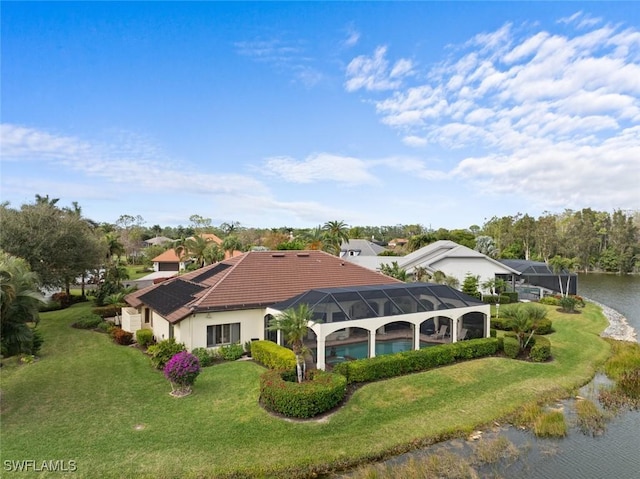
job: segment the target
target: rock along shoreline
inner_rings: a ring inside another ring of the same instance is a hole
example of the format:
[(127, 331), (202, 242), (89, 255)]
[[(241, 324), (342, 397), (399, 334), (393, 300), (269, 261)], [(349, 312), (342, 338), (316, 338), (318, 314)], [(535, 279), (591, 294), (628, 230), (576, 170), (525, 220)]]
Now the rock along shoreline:
[(601, 333), (601, 337), (605, 337), (617, 340), (624, 341), (637, 342), (637, 331), (631, 326), (630, 326), (626, 317), (614, 309), (608, 306), (588, 298), (583, 298), (601, 307), (603, 313), (610, 325)]

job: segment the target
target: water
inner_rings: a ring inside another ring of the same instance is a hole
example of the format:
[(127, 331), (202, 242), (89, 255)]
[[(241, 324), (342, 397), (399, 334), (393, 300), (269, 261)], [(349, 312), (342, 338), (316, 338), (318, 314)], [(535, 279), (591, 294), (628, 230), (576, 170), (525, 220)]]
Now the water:
[[(369, 345), (367, 341), (347, 344), (345, 345), (339, 345), (331, 348), (327, 347), (325, 353), (327, 358), (334, 356), (344, 359), (346, 357), (358, 359), (367, 358), (369, 353)], [(392, 340), (388, 341), (376, 341), (376, 356), (401, 352), (405, 351), (409, 351), (413, 349), (413, 341), (409, 340)], [(421, 348), (429, 346), (429, 343), (421, 342)]]
[[(485, 438), (503, 434), (520, 450), (518, 461), (508, 464), (486, 466), (478, 470), (480, 477), (497, 477), (531, 479), (603, 479), (607, 478), (626, 479), (640, 479), (640, 410), (620, 414), (608, 422), (606, 432), (596, 438), (582, 434), (575, 426), (570, 427), (568, 437), (559, 440), (537, 439), (531, 432), (505, 428), (486, 433)], [(597, 302), (610, 306), (625, 316), (631, 326), (640, 332), (640, 276), (625, 276), (590, 274), (579, 276), (578, 293)], [(470, 454), (471, 447), (465, 440), (452, 441), (394, 458), (388, 464), (402, 463), (412, 457), (418, 458), (437, 453), (445, 448), (465, 456)], [(585, 397), (594, 397), (597, 393), (597, 383), (606, 381), (605, 376), (596, 376), (593, 382), (583, 388), (579, 393)], [(564, 408), (568, 423), (572, 425), (572, 401), (566, 401), (559, 405)]]

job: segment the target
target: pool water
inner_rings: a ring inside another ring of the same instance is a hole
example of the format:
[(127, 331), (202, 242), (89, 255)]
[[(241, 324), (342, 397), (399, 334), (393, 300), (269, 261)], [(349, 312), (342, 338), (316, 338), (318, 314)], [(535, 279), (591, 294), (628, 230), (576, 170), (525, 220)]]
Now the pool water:
[[(326, 347), (325, 354), (328, 363), (331, 363), (330, 358), (335, 356), (344, 358), (363, 359), (368, 357), (368, 342), (354, 343), (332, 347)], [(376, 346), (376, 356), (401, 352), (413, 349), (413, 341), (409, 340), (392, 340), (388, 341), (377, 341)], [(420, 346), (421, 348), (429, 346), (429, 343), (421, 342)]]

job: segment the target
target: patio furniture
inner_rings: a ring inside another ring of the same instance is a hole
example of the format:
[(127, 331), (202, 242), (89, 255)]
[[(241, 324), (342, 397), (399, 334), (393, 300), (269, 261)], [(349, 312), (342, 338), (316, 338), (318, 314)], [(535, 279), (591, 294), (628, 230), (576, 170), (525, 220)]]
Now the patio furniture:
[(448, 328), (448, 325), (441, 325), (439, 330), (433, 335), (431, 336), (435, 339), (444, 339), (446, 333)]

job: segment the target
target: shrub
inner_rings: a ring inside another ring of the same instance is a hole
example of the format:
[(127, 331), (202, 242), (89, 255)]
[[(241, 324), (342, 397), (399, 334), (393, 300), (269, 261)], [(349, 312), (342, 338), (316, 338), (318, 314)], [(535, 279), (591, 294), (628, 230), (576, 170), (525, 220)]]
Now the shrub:
[(509, 295), (503, 294), (499, 294), (501, 295), (484, 295), (482, 298), (483, 302), (487, 304), (508, 304), (511, 302), (511, 298)]
[(113, 305), (104, 306), (94, 307), (92, 310), (93, 313), (100, 316), (102, 318), (107, 318), (114, 317), (120, 313), (120, 307)]
[(559, 298), (557, 298), (553, 296), (546, 296), (537, 301), (541, 304), (549, 305), (554, 306), (559, 306), (560, 304)]
[(62, 308), (59, 302), (53, 301), (52, 300), (47, 302), (47, 303), (40, 306), (39, 307), (39, 311), (42, 312), (56, 311), (62, 309)]
[(559, 300), (559, 304), (563, 311), (566, 312), (571, 312), (575, 311), (576, 306), (578, 302), (575, 298), (570, 296), (565, 296), (567, 297), (564, 297)]
[(529, 357), (532, 361), (537, 362), (543, 362), (549, 360), (551, 356), (551, 344), (548, 338), (541, 336), (534, 335), (532, 339), (533, 339), (534, 343), (530, 350)]
[(447, 344), (382, 356), (345, 362), (336, 365), (333, 371), (343, 375), (347, 378), (348, 383), (366, 382), (393, 377), (413, 372), (428, 370), (435, 367), (453, 363), (457, 359), (468, 359), (495, 354), (500, 349), (500, 341), (496, 338), (482, 338), (451, 344)]
[(346, 393), (346, 378), (341, 375), (318, 370), (311, 371), (308, 380), (298, 384), (295, 379), (295, 374), (288, 380), (283, 379), (283, 371), (269, 370), (262, 374), (260, 381), (260, 399), (265, 408), (289, 417), (310, 418), (329, 410), (336, 406), (343, 400)]
[(251, 350), (253, 359), (266, 367), (270, 369), (285, 370), (296, 369), (296, 357), (292, 350), (278, 345), (273, 342), (265, 340), (260, 340), (258, 341), (253, 341)]
[(108, 333), (112, 332), (110, 331), (116, 327), (111, 323), (106, 321), (105, 321), (101, 321), (96, 327), (97, 330), (103, 332)]
[(181, 351), (170, 358), (164, 368), (164, 375), (172, 384), (173, 391), (189, 392), (200, 372), (200, 364), (198, 358), (192, 354), (186, 351)]
[(222, 358), (227, 361), (234, 361), (240, 358), (244, 353), (244, 348), (238, 343), (232, 344), (220, 347), (219, 349), (219, 353)]
[(133, 334), (120, 328), (114, 328), (110, 333), (111, 336), (115, 343), (122, 345), (128, 345), (132, 344), (133, 340)]
[(496, 329), (497, 330), (510, 331), (512, 327), (511, 322), (509, 319), (503, 318), (491, 318), (491, 327)]
[(501, 293), (501, 296), (505, 296), (509, 297), (509, 303), (517, 303), (519, 299), (518, 294), (518, 292), (513, 291), (511, 292), (505, 292)]
[(207, 367), (212, 365), (214, 361), (214, 357), (212, 353), (208, 349), (201, 347), (192, 350), (192, 354), (198, 359), (201, 367)]
[(72, 324), (73, 327), (81, 329), (92, 329), (97, 328), (100, 324), (104, 322), (103, 318), (95, 314), (91, 314), (93, 315), (88, 315), (81, 318), (79, 320)]
[(153, 331), (148, 329), (141, 329), (136, 332), (136, 338), (137, 342), (141, 347), (146, 348), (153, 343)]
[(251, 349), (252, 341), (246, 341), (244, 344), (244, 349), (246, 353), (250, 356), (251, 356)]
[(497, 330), (493, 328), (491, 328), (490, 331), (490, 337), (495, 338), (497, 337)]
[(551, 320), (547, 318), (540, 320), (537, 323), (537, 327), (535, 331), (536, 334), (541, 335), (545, 335), (553, 333), (554, 331)]
[(39, 353), (43, 343), (44, 343), (44, 339), (40, 330), (35, 326), (32, 330), (32, 340), (31, 351), (30, 349), (31, 354), (37, 356)]
[(174, 338), (170, 338), (148, 347), (147, 351), (151, 356), (151, 363), (156, 368), (162, 370), (170, 359), (176, 354), (185, 350), (184, 344), (176, 342)]
[(503, 349), (506, 356), (513, 359), (517, 357), (520, 351), (520, 347), (518, 339), (510, 336), (505, 336), (503, 339)]

